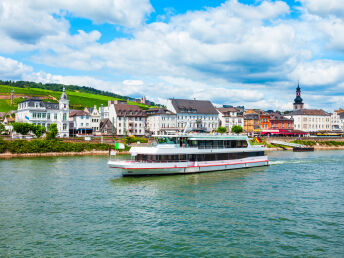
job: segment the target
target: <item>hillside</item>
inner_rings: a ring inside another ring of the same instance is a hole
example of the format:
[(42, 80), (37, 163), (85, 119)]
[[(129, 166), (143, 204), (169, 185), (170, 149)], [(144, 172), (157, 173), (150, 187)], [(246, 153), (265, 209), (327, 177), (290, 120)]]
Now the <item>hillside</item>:
[[(10, 85), (0, 85), (0, 112), (7, 112), (11, 110), (16, 110), (18, 103), (22, 101), (26, 96), (31, 97), (38, 97), (44, 100), (42, 101), (56, 102), (60, 98), (62, 91), (62, 87), (65, 85), (52, 86), (41, 84), (42, 88), (30, 87), (18, 87)], [(108, 100), (127, 100), (128, 104), (137, 105), (143, 109), (147, 109), (153, 106), (146, 105), (132, 101), (130, 101), (135, 99), (128, 97), (119, 95), (108, 92), (103, 92), (89, 87), (71, 86), (66, 86), (66, 93), (70, 101), (70, 109), (82, 109), (85, 107), (92, 107), (96, 104), (98, 108), (102, 104), (106, 107)], [(10, 103), (10, 92), (14, 89), (14, 103), (12, 106)], [(43, 87), (47, 88), (51, 87), (55, 90), (43, 89)], [(89, 93), (93, 91), (98, 94)], [(34, 83), (29, 86), (33, 86), (37, 83)], [(107, 95), (103, 95), (103, 93)]]

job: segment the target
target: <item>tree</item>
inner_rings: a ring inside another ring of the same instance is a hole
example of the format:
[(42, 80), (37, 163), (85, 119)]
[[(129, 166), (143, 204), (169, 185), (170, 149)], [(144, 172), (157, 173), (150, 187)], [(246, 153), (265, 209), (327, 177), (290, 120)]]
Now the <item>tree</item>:
[(54, 124), (51, 124), (48, 131), (49, 131), (48, 136), (47, 134), (47, 139), (55, 139), (57, 134), (58, 134), (58, 131), (57, 124), (53, 123)]
[(32, 128), (31, 126), (32, 132), (37, 136), (35, 137), (39, 138), (46, 132), (46, 128), (45, 127), (40, 125), (36, 125), (32, 124)]
[(4, 132), (5, 131), (5, 127), (1, 122), (0, 124), (0, 133)]
[(216, 131), (219, 133), (226, 133), (227, 130), (226, 127), (221, 126), (219, 127), (218, 127)]
[(242, 133), (243, 132), (243, 128), (239, 125), (233, 125), (231, 129), (231, 132), (237, 134)]
[(32, 129), (32, 124), (26, 123), (14, 122), (13, 124), (12, 122), (13, 130), (16, 132), (20, 134), (25, 135), (29, 133)]

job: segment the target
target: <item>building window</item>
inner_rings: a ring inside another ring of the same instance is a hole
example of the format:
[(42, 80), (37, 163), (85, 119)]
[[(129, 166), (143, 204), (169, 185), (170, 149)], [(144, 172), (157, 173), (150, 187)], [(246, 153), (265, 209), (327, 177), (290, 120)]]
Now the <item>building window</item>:
[(67, 126), (67, 124), (65, 122), (63, 125), (63, 130), (66, 130)]
[(64, 106), (65, 110), (67, 107), (65, 103)]
[(37, 118), (41, 118), (41, 113), (37, 113)]
[(50, 113), (47, 113), (47, 119), (50, 119)]
[(57, 113), (54, 113), (54, 119), (57, 120)]
[(34, 118), (38, 117), (37, 116), (36, 113), (33, 113), (32, 116)]
[(63, 113), (63, 121), (66, 121), (67, 119), (67, 114), (65, 113)]
[(89, 123), (86, 123), (86, 126), (89, 126)]
[(46, 118), (46, 113), (42, 113), (42, 118)]
[(83, 126), (83, 123), (79, 124), (82, 126)]

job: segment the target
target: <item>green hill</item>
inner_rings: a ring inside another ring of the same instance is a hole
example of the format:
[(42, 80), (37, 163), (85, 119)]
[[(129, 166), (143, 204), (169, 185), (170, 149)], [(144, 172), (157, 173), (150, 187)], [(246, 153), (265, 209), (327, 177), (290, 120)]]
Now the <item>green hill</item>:
[[(38, 97), (44, 99), (42, 101), (57, 102), (61, 95), (63, 86), (62, 84), (53, 84), (50, 86), (46, 84), (40, 84), (28, 82), (20, 82), (24, 83), (18, 87), (13, 85), (19, 82), (6, 82), (0, 81), (0, 83), (13, 84), (11, 85), (0, 85), (0, 112), (7, 112), (11, 110), (16, 110), (18, 103), (24, 100), (26, 96), (31, 97)], [(97, 90), (90, 87), (71, 86), (67, 84), (66, 89), (66, 93), (70, 101), (70, 109), (82, 109), (85, 107), (93, 107), (95, 104), (98, 108), (102, 104), (107, 107), (108, 100), (126, 100), (128, 104), (137, 105), (143, 109), (147, 109), (154, 106), (144, 105), (144, 104), (133, 102), (134, 99), (126, 96), (121, 96), (113, 93)], [(14, 90), (14, 102), (11, 106), (9, 97), (12, 90)], [(48, 88), (54, 89), (52, 91)], [(39, 87), (33, 87), (31, 86), (38, 86)]]

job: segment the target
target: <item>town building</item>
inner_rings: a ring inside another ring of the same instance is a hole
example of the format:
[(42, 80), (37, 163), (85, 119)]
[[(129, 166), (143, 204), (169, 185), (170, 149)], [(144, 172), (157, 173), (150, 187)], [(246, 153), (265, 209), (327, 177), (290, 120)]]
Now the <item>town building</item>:
[(344, 110), (340, 108), (339, 109), (334, 111), (331, 115), (332, 130), (334, 131), (343, 130), (342, 123), (340, 115), (343, 114), (344, 114)]
[(262, 111), (260, 112), (259, 113), (259, 121), (260, 131), (269, 130), (271, 126), (270, 117), (270, 113)]
[(245, 133), (252, 135), (256, 134), (260, 134), (260, 121), (259, 114), (255, 112), (244, 113), (244, 126), (243, 128)]
[(147, 115), (146, 122), (146, 128), (149, 133), (156, 135), (164, 135), (173, 134), (177, 132), (178, 131), (177, 124), (177, 118), (176, 114), (164, 108), (153, 108), (145, 111), (146, 115)]
[(145, 135), (145, 131), (146, 115), (143, 110), (139, 107), (135, 105), (129, 105), (123, 101), (109, 101), (108, 104), (109, 114), (109, 118), (111, 122), (114, 126), (116, 135), (134, 135), (141, 136)]
[(270, 124), (270, 130), (287, 130), (289, 131), (294, 130), (294, 120), (281, 115), (282, 114), (277, 113), (273, 113), (271, 114), (270, 115), (270, 120), (269, 118)]
[(295, 97), (293, 106), (294, 110), (298, 110), (303, 109), (304, 105), (303, 100), (301, 97), (301, 89), (299, 85), (299, 84), (298, 82), (298, 87), (296, 89), (296, 99)]
[(299, 109), (301, 110), (296, 110), (287, 115), (286, 117), (291, 118), (294, 120), (294, 128), (297, 130), (301, 130), (307, 132), (308, 132), (331, 131), (332, 127), (331, 122), (331, 115), (328, 113), (322, 110), (314, 109)]
[(108, 135), (113, 133), (114, 129), (112, 124), (109, 118), (104, 118), (106, 119), (101, 120), (100, 125), (100, 130), (101, 134)]
[(219, 114), (218, 116), (220, 121), (220, 125), (227, 128), (227, 132), (231, 132), (232, 126), (234, 125), (238, 125), (242, 127), (244, 127), (244, 123), (243, 112), (240, 110), (234, 107), (224, 107), (220, 108), (217, 108), (217, 110)]
[(93, 108), (89, 108), (87, 107), (83, 110), (86, 112), (90, 114), (91, 118), (91, 127), (93, 131), (93, 134), (99, 134), (100, 132), (100, 121), (101, 121), (100, 117), (100, 113), (95, 104)]
[(69, 122), (70, 120), (70, 129), (71, 135), (75, 136), (76, 135), (88, 135), (93, 133), (93, 129), (91, 123), (91, 116), (89, 113), (82, 110), (73, 110), (72, 112), (71, 110), (69, 117), (70, 117)]
[(69, 116), (69, 101), (67, 96), (65, 92), (65, 88), (63, 88), (63, 91), (58, 103), (45, 102), (38, 98), (29, 98), (23, 101), (18, 104), (18, 110), (16, 111), (15, 120), (17, 122), (22, 122), (31, 123), (44, 126), (48, 131), (49, 125), (53, 123), (57, 124), (58, 132), (58, 137), (69, 137), (69, 124), (68, 120)]
[(167, 109), (176, 114), (177, 124), (178, 131), (184, 131), (185, 129), (192, 130), (200, 130), (209, 132), (215, 130), (219, 127), (218, 111), (216, 109), (210, 101), (202, 100), (173, 99), (169, 99), (167, 105)]
[(294, 123), (294, 129), (299, 130), (306, 132), (332, 131), (331, 116), (332, 115), (320, 109), (303, 109), (303, 101), (301, 97), (301, 90), (299, 84), (296, 91), (296, 97), (294, 101), (294, 111), (285, 116), (288, 118), (293, 119)]

